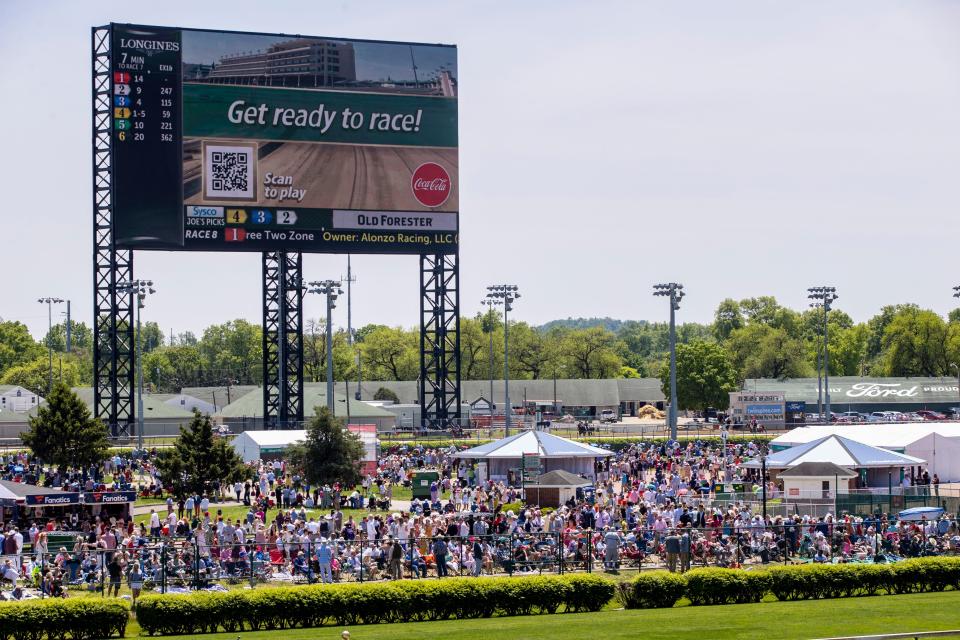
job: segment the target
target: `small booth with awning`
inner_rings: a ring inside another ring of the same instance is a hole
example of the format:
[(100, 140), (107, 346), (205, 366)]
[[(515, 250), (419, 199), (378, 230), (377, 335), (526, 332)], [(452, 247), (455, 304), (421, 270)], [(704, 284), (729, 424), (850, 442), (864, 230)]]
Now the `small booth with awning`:
[(610, 451), (557, 436), (543, 431), (527, 430), (496, 441), (453, 454), (453, 458), (472, 461), (486, 465), (486, 476), (495, 481), (507, 481), (516, 486), (520, 486), (525, 456), (536, 456), (539, 460), (539, 473), (547, 473), (560, 470), (596, 480), (598, 465), (614, 454)]
[(524, 483), (524, 500), (527, 505), (535, 505), (541, 507), (551, 507), (558, 508), (577, 496), (577, 490), (586, 487), (593, 487), (593, 482), (575, 474), (562, 470), (555, 470), (539, 476), (532, 481)]
[(104, 517), (129, 518), (132, 506), (136, 499), (136, 491), (91, 491), (87, 492), (71, 491), (4, 480), (0, 480), (0, 505), (3, 523), (25, 519), (29, 520), (34, 519), (41, 520), (49, 518), (59, 519), (76, 510), (83, 519), (98, 516)]

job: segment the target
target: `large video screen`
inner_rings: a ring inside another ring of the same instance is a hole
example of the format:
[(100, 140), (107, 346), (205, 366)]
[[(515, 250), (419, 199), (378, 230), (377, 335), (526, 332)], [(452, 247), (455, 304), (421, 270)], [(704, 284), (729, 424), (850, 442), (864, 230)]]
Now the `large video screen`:
[(457, 111), (458, 78), (456, 46), (201, 30), (114, 24), (111, 43), (113, 106), (113, 227), (115, 242), (119, 248), (170, 250), (239, 251), (282, 250), (341, 253), (441, 253), (457, 251), (459, 196)]

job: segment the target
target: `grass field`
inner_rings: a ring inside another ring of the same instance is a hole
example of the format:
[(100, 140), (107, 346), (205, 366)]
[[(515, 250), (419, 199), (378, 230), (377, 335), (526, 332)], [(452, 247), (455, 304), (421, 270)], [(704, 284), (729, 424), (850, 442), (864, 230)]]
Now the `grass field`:
[[(768, 602), (757, 604), (708, 607), (682, 607), (654, 610), (607, 610), (596, 613), (494, 618), (490, 619), (359, 626), (351, 627), (351, 640), (420, 640), (424, 639), (485, 640), (492, 638), (548, 638), (552, 640), (618, 639), (673, 640), (716, 640), (739, 639), (794, 640), (865, 634), (959, 629), (960, 625), (960, 592), (793, 602)], [(342, 626), (312, 629), (213, 634), (201, 636), (212, 640), (306, 640), (339, 638)], [(139, 631), (134, 622), (128, 628), (127, 637), (136, 637)], [(187, 640), (188, 636), (177, 636), (177, 640)]]

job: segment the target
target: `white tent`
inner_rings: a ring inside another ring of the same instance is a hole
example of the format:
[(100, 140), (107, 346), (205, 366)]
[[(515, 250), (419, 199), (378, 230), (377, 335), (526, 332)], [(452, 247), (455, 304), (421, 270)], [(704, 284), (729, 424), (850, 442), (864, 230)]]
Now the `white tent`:
[(905, 448), (907, 454), (927, 460), (927, 468), (932, 477), (935, 473), (942, 482), (951, 482), (960, 480), (960, 438), (947, 437), (939, 433), (932, 432), (909, 444)]
[(264, 456), (279, 455), (289, 446), (294, 443), (305, 439), (306, 430), (265, 430), (261, 431), (245, 431), (235, 437), (231, 443), (233, 447), (246, 463), (253, 462), (263, 458)]
[(529, 430), (517, 434), (454, 454), (455, 458), (486, 461), (488, 465), (488, 474), (491, 479), (505, 479), (510, 471), (519, 472), (524, 454), (537, 454), (542, 463), (542, 471), (546, 473), (556, 470), (561, 470), (595, 479), (595, 460), (612, 456), (610, 451), (550, 434), (546, 432)]
[(943, 482), (960, 480), (960, 424), (955, 423), (932, 421), (917, 423), (823, 425), (796, 428), (772, 440), (771, 447), (776, 450), (810, 442), (831, 435), (843, 436), (860, 442), (925, 460), (927, 469), (931, 475), (937, 474)]
[[(793, 468), (805, 462), (828, 462), (844, 468), (859, 471), (862, 480), (866, 486), (883, 486), (889, 482), (890, 476), (896, 470), (896, 478), (899, 483), (902, 469), (926, 464), (923, 459), (877, 447), (834, 434), (830, 435), (771, 454), (766, 457), (767, 469), (776, 470)], [(761, 459), (753, 459), (743, 464), (744, 467), (757, 469), (761, 467)]]

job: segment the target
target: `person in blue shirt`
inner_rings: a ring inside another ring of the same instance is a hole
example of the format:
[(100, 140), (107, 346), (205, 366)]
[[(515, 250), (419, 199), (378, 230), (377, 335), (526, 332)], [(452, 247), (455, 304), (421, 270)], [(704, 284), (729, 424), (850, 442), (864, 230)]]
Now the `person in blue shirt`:
[(323, 583), (332, 583), (333, 579), (331, 566), (333, 557), (333, 553), (328, 543), (326, 538), (322, 538), (320, 544), (316, 550), (316, 555), (318, 563), (320, 578)]

